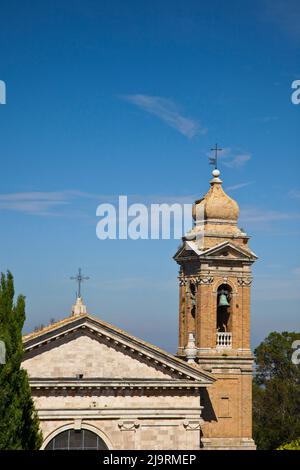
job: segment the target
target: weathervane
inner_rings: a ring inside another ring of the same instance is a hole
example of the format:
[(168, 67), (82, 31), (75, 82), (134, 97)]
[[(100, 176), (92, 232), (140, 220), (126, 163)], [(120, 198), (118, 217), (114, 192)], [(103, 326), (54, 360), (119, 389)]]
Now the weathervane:
[(219, 148), (218, 145), (217, 143), (215, 147), (210, 150), (215, 152), (215, 155), (211, 157), (210, 158), (209, 156), (210, 164), (214, 166), (215, 169), (217, 169), (218, 157), (218, 152), (222, 151), (224, 149)]
[(81, 268), (78, 269), (78, 274), (76, 276), (72, 277), (69, 278), (72, 280), (76, 280), (78, 284), (78, 288), (77, 297), (81, 298), (81, 283), (85, 280), (89, 280), (89, 277), (84, 277), (82, 274)]

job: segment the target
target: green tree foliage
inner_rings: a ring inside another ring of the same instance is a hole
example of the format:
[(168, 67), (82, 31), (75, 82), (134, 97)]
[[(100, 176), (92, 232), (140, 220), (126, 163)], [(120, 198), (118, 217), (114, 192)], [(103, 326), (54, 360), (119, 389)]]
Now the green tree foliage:
[(31, 396), (31, 392), (27, 374), (25, 370), (21, 368), (21, 363), (23, 355), (22, 330), (25, 319), (25, 298), (20, 295), (14, 305), (14, 284), (12, 275), (9, 271), (5, 277), (2, 273), (0, 283), (0, 340), (4, 341), (6, 352), (6, 360), (5, 364), (0, 364), (0, 449), (13, 450), (34, 450), (39, 448), (42, 442), (42, 437), (39, 427), (38, 419)]
[(300, 436), (300, 365), (292, 363), (292, 356), (294, 352), (292, 345), (295, 340), (300, 340), (300, 333), (290, 332), (273, 332), (254, 350), (256, 367), (256, 371), (253, 388), (253, 411), (254, 439), (259, 449), (271, 450), (275, 449), (283, 443), (292, 441), (296, 439)]
[(300, 450), (300, 438), (298, 439), (293, 441), (289, 443), (280, 446), (275, 450)]

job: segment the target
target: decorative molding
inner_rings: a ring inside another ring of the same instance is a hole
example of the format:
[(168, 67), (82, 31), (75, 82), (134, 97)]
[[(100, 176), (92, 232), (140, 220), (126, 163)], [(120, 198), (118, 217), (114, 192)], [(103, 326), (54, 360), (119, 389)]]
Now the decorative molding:
[(196, 285), (209, 285), (213, 283), (214, 279), (213, 277), (209, 276), (202, 276), (204, 277), (198, 276), (180, 276), (178, 277), (179, 281), (179, 285), (181, 286), (185, 286), (189, 284), (190, 282)]
[(237, 280), (239, 285), (243, 287), (247, 287), (251, 286), (252, 282), (252, 278), (238, 278)]
[(118, 426), (120, 430), (121, 431), (136, 431), (137, 428), (139, 428), (140, 424), (135, 421), (125, 421), (118, 423)]
[(204, 277), (199, 277), (198, 280), (198, 284), (203, 285), (209, 285), (213, 283), (214, 279), (214, 277), (208, 276)]
[(78, 419), (74, 419), (74, 430), (80, 431), (82, 428), (82, 419), (80, 418)]
[(81, 393), (85, 393), (86, 390), (100, 390), (104, 389), (109, 390), (141, 390), (145, 389), (158, 390), (170, 390), (190, 388), (195, 389), (205, 386), (210, 382), (209, 378), (198, 379), (190, 380), (192, 375), (188, 376), (179, 371), (180, 380), (171, 378), (161, 379), (132, 379), (124, 381), (122, 378), (110, 379), (80, 379), (82, 380), (72, 379), (49, 378), (41, 379), (30, 379), (29, 382), (32, 390), (40, 390), (40, 394), (46, 390), (48, 394), (50, 390), (81, 390)]
[(187, 278), (183, 276), (179, 276), (178, 278), (179, 280), (179, 284), (180, 286), (184, 286), (187, 285), (188, 281), (188, 279)]
[(188, 431), (199, 431), (201, 428), (201, 422), (199, 421), (189, 421), (185, 420), (183, 423), (184, 428)]

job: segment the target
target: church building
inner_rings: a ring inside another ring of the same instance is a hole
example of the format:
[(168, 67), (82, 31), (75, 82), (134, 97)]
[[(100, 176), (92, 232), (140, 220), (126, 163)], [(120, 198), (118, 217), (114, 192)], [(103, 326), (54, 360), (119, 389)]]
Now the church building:
[(250, 313), (251, 265), (257, 258), (248, 246), (249, 236), (238, 225), (239, 208), (237, 203), (224, 192), (219, 170), (215, 169), (206, 195), (193, 205), (194, 226), (182, 239), (182, 243), (174, 258), (179, 266), (179, 341), (177, 354), (173, 355), (126, 332), (88, 313), (81, 297), (78, 297), (70, 316), (38, 331), (24, 336), (25, 353), (23, 367), (28, 371), (32, 393), (38, 413), (44, 441), (42, 446), (45, 450), (68, 449), (150, 450), (161, 449), (171, 450), (256, 449), (252, 436), (252, 377), (253, 359), (250, 347)]

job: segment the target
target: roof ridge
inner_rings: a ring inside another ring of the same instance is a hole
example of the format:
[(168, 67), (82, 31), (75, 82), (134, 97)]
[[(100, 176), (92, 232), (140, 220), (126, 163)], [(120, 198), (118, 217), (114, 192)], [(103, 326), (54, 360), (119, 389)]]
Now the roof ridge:
[[(22, 336), (23, 341), (27, 341), (40, 335), (53, 330), (59, 326), (61, 325), (68, 324), (71, 320), (73, 321), (75, 317), (73, 316), (69, 316), (62, 319), (45, 326), (40, 329), (36, 331), (32, 331), (31, 333), (26, 334)], [(84, 314), (77, 317), (76, 318), (87, 316)]]

